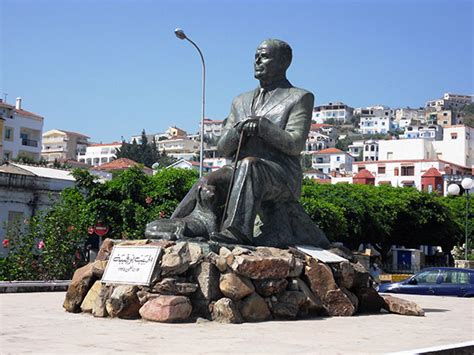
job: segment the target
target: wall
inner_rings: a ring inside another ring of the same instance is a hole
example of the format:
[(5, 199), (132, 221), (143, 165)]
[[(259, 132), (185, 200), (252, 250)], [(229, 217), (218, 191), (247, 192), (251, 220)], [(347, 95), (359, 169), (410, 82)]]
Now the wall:
[[(9, 212), (18, 212), (23, 214), (23, 219), (32, 217), (32, 215), (53, 205), (55, 200), (59, 197), (59, 193), (64, 189), (73, 185), (74, 181), (38, 177), (18, 174), (0, 173), (0, 242), (4, 240), (5, 234), (4, 224), (8, 221)], [(0, 247), (0, 255), (4, 255), (5, 249)]]

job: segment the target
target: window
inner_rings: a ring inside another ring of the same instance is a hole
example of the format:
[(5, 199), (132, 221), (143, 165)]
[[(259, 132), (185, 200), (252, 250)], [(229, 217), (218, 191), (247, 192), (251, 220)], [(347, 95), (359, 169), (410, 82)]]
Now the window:
[(387, 160), (392, 160), (393, 158), (393, 152), (387, 152)]
[(402, 166), (401, 169), (401, 176), (414, 176), (414, 166)]
[(460, 271), (453, 271), (441, 270), (439, 275), (437, 279), (440, 283), (447, 284), (469, 284), (469, 273)]
[(340, 161), (340, 156), (337, 156), (336, 159), (336, 161)]
[(438, 276), (438, 270), (432, 270), (430, 271), (426, 271), (421, 273), (414, 277), (418, 284), (423, 283), (430, 283), (435, 284), (437, 280)]
[(4, 160), (10, 160), (11, 158), (11, 152), (7, 151), (4, 151)]
[(370, 151), (373, 151), (371, 152), (375, 151), (375, 146), (373, 145), (370, 146)]
[(13, 141), (14, 129), (10, 127), (5, 127), (5, 140), (12, 141)]
[(457, 139), (458, 135), (457, 137), (457, 133), (451, 133), (451, 139), (454, 139), (452, 140)]
[(384, 167), (380, 166), (378, 168), (378, 174), (385, 174), (386, 172), (386, 168), (383, 166)]

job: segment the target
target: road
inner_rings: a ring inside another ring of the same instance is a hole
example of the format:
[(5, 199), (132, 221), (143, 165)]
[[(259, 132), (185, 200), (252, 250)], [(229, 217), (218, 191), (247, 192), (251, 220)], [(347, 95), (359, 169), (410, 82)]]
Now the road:
[(402, 295), (403, 298), (415, 301), (426, 310), (426, 317), (412, 317), (389, 314), (365, 315), (343, 318), (320, 318), (311, 320), (283, 321), (235, 325), (227, 325), (210, 322), (203, 322), (188, 324), (163, 324), (137, 320), (105, 319), (95, 318), (87, 314), (70, 314), (61, 309), (65, 292), (46, 292), (42, 293), (22, 293), (0, 294), (0, 354), (34, 353), (39, 354), (110, 354), (119, 352), (127, 354), (155, 353), (164, 354), (235, 354), (257, 353), (272, 354), (309, 354), (388, 353), (463, 342), (474, 340), (474, 300), (448, 297)]

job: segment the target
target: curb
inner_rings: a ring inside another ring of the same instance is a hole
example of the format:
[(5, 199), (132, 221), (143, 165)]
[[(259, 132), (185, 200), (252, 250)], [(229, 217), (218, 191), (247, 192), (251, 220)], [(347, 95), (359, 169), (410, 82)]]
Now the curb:
[(430, 348), (415, 349), (411, 350), (391, 353), (387, 355), (400, 355), (423, 354), (430, 355), (434, 354), (445, 355), (462, 355), (466, 354), (466, 355), (474, 353), (474, 341), (467, 341), (469, 342), (458, 343), (441, 346), (429, 347)]
[(68, 287), (72, 280), (56, 280), (54, 281), (4, 281), (0, 282), (0, 293), (9, 293), (32, 292), (46, 292), (67, 291)]

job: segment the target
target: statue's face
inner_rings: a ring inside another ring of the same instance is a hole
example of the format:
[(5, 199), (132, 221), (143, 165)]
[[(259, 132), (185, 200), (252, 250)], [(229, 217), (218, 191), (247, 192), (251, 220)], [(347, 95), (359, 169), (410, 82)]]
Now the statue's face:
[(255, 57), (254, 70), (254, 75), (256, 79), (261, 80), (268, 81), (275, 77), (279, 77), (284, 74), (285, 70), (281, 56), (277, 55), (279, 54), (277, 48), (276, 48), (267, 42), (263, 41), (259, 46), (256, 51)]

